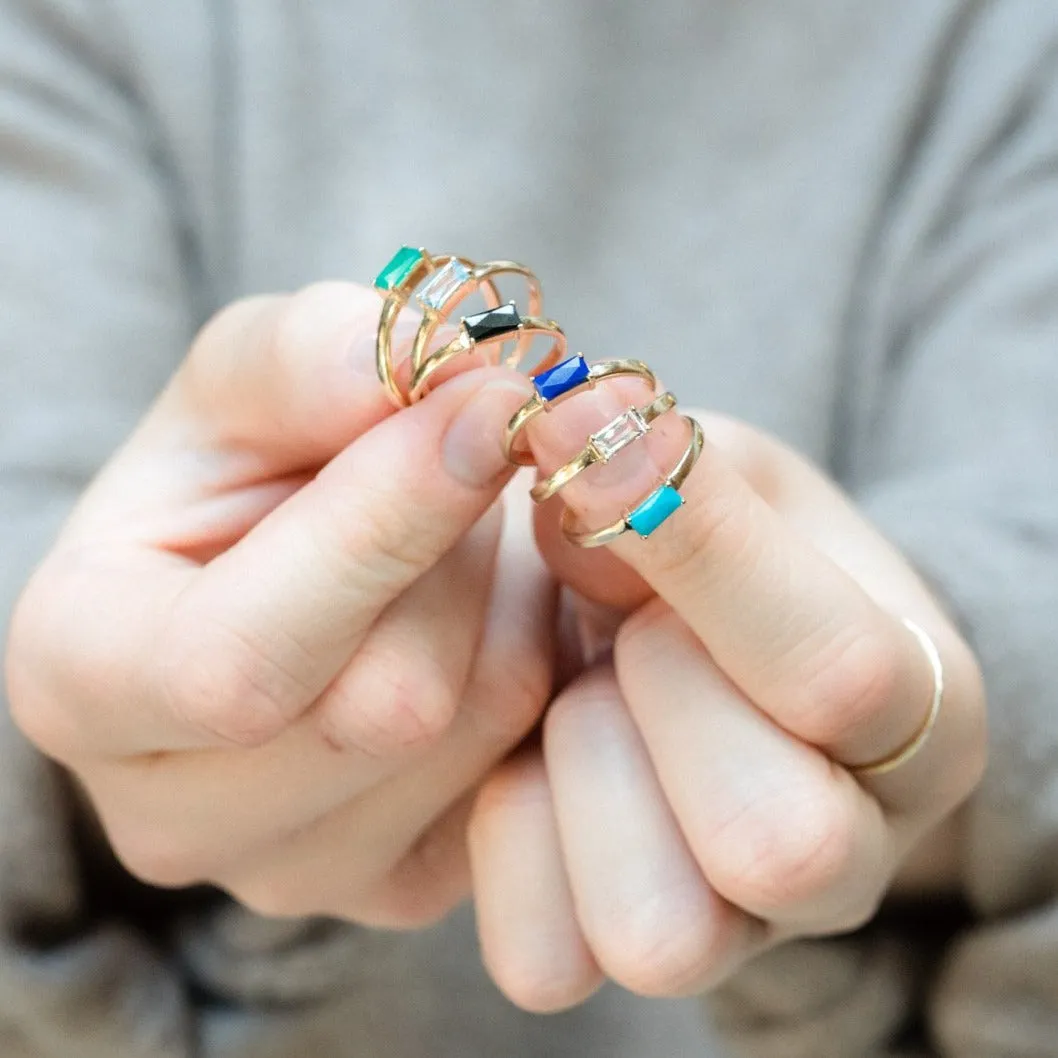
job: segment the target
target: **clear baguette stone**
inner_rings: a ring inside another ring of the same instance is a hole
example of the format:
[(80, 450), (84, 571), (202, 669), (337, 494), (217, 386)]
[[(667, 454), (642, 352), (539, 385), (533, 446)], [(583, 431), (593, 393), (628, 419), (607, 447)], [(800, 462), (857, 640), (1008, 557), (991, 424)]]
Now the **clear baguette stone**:
[(458, 260), (452, 260), (433, 275), (417, 295), (417, 299), (423, 307), (440, 311), (470, 278), (470, 271)]
[(637, 409), (631, 408), (589, 438), (591, 443), (599, 453), (603, 460), (608, 462), (613, 456), (649, 431), (649, 426)]

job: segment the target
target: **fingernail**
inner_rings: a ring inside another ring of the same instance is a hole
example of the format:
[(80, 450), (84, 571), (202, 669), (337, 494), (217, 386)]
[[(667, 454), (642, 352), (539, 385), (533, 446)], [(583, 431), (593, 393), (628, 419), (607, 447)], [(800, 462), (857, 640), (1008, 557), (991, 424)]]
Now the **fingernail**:
[(442, 447), (444, 466), (452, 477), (471, 487), (483, 487), (511, 468), (502, 449), (502, 435), (504, 426), (516, 409), (532, 392), (528, 381), (511, 378), (500, 378), (489, 381), (462, 407), (448, 428)]

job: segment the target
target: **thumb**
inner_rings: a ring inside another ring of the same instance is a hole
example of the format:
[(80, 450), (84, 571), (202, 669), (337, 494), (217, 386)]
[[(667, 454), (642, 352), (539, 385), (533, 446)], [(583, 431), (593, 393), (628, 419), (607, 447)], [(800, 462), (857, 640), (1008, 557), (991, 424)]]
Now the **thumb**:
[[(500, 441), (502, 425), (530, 392), (527, 379), (501, 367), (473, 370), (441, 386), (422, 402), (391, 416), (348, 446), (316, 476), (252, 528), (240, 541), (202, 568), (182, 592), (168, 616), (164, 641), (178, 646), (165, 667), (179, 677), (176, 709), (197, 727), (229, 739), (255, 742), (272, 736), (311, 705), (347, 663), (382, 612), (446, 554), (495, 501), (514, 469), (506, 463)], [(457, 582), (451, 589), (454, 594), (471, 589)]]

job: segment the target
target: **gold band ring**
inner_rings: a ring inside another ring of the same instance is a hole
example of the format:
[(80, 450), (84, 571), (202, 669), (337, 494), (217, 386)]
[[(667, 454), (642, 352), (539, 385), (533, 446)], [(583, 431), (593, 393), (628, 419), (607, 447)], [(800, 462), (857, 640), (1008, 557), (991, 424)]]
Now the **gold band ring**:
[(558, 323), (552, 320), (529, 316), (521, 316), (512, 300), (506, 305), (461, 318), (460, 334), (446, 345), (427, 356), (414, 373), (408, 397), (413, 403), (423, 396), (426, 383), (432, 374), (451, 359), (480, 347), (508, 341), (516, 334), (520, 341), (523, 336), (547, 335), (553, 339), (552, 346), (539, 366), (541, 370), (547, 369), (565, 356), (567, 345), (566, 337)]
[(589, 366), (583, 355), (577, 355), (533, 376), (532, 380), (536, 391), (511, 418), (505, 430), (503, 445), (508, 460), (519, 465), (533, 465), (533, 455), (528, 449), (516, 450), (515, 445), (519, 434), (537, 416), (586, 388), (592, 388), (601, 380), (621, 376), (634, 376), (644, 379), (652, 389), (656, 386), (656, 379), (651, 369), (642, 361), (631, 359), (601, 361)]
[[(434, 276), (427, 288), (448, 269), (448, 275), (464, 273), (468, 275), (475, 265), (467, 259), (453, 255), (431, 255), (423, 248), (402, 247), (375, 278), (374, 286), (384, 300), (376, 335), (376, 368), (379, 379), (391, 401), (399, 408), (411, 403), (397, 384), (392, 355), (392, 338), (394, 326), (413, 293), (430, 275)], [(499, 292), (494, 283), (489, 280), (482, 284), (486, 304), (492, 307), (498, 306), (501, 300)]]
[(629, 530), (633, 530), (642, 538), (647, 538), (685, 502), (678, 491), (700, 457), (704, 442), (703, 432), (699, 423), (690, 416), (683, 416), (692, 429), (691, 441), (674, 468), (646, 498), (632, 510), (626, 512), (621, 519), (599, 529), (586, 531), (578, 528), (576, 516), (569, 507), (564, 510), (561, 522), (562, 530), (568, 540), (576, 546), (587, 548), (599, 547), (612, 542)]
[(930, 707), (920, 728), (909, 740), (888, 756), (877, 761), (861, 765), (848, 766), (848, 770), (857, 777), (885, 775), (911, 760), (926, 744), (936, 724), (941, 708), (944, 689), (944, 671), (939, 652), (931, 637), (916, 623), (907, 618), (902, 618), (902, 622), (915, 636), (927, 657), (933, 673), (933, 693)]
[(641, 408), (631, 407), (590, 437), (586, 446), (576, 457), (539, 482), (531, 489), (530, 494), (535, 503), (541, 503), (551, 498), (590, 466), (600, 463), (607, 463), (620, 451), (650, 431), (652, 422), (676, 406), (676, 397), (669, 391), (658, 396), (650, 403)]

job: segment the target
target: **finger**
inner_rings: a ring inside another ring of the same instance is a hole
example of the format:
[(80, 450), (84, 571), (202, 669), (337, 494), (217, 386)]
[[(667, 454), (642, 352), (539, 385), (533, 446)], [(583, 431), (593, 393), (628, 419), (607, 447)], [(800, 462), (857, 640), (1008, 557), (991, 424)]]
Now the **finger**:
[[(375, 757), (353, 747), (339, 751), (325, 737), (315, 713), (306, 714), (275, 739), (249, 753), (210, 749), (88, 764), (81, 770), (115, 849), (132, 872), (156, 885), (183, 886), (225, 875), (289, 841), (342, 804), (356, 802), (365, 869), (377, 879), (403, 856), (410, 842), (508, 753), (538, 721), (551, 692), (556, 589), (532, 546), (527, 516), (506, 517), (488, 613), (471, 676), (451, 727), (429, 747), (424, 739), (413, 767), (407, 753)], [(427, 698), (438, 697), (422, 678)], [(404, 666), (417, 663), (409, 653)]]
[[(101, 473), (76, 511), (71, 524), (84, 532), (106, 528), (109, 537), (136, 540), (206, 561), (212, 554), (194, 550), (196, 537), (208, 536), (216, 554), (221, 521), (229, 526), (227, 540), (237, 539), (232, 528), (253, 525), (255, 513), (291, 481), (298, 485), (357, 438), (394, 412), (374, 371), (374, 349), (379, 302), (376, 292), (349, 283), (323, 282), (293, 294), (251, 297), (225, 308), (203, 328), (184, 363), (131, 438)], [(396, 351), (410, 347), (418, 325), (417, 316), (407, 311), (394, 327), (393, 342)], [(448, 365), (443, 378), (450, 379), (482, 363), (480, 357), (466, 356)]]
[(339, 749), (355, 748), (370, 756), (394, 758), (434, 744), (448, 730), (465, 695), (470, 672), (485, 623), (503, 517), (498, 503), (430, 570), (384, 610), (345, 669), (337, 677), (312, 710), (327, 741)]
[[(221, 311), (202, 330), (159, 406), (160, 418), (192, 423), (198, 447), (236, 452), (274, 466), (304, 467), (322, 464), (392, 412), (375, 370), (375, 339), (381, 304), (377, 292), (351, 282), (320, 282), (290, 294), (247, 298)], [(410, 343), (418, 322), (410, 313), (397, 331), (395, 344)]]
[[(348, 448), (316, 478), (277, 507), (234, 546), (200, 570), (183, 559), (146, 550), (112, 551), (71, 546), (50, 567), (57, 586), (75, 587), (90, 612), (78, 611), (91, 633), (77, 637), (78, 657), (57, 659), (56, 678), (99, 689), (95, 708), (47, 721), (74, 753), (85, 727), (98, 752), (117, 754), (185, 748), (189, 745), (260, 744), (311, 705), (344, 666), (380, 613), (422, 574), (429, 570), (486, 511), (510, 475), (497, 441), (504, 418), (524, 395), (524, 380), (510, 372), (494, 368), (454, 379), (416, 406), (387, 419)], [(27, 616), (47, 627), (52, 619), (45, 608)], [(36, 600), (63, 596), (54, 590), (33, 593)], [(35, 667), (39, 676), (51, 670), (46, 658)]]
[[(574, 493), (573, 486), (567, 486), (556, 499), (536, 507), (535, 527), (537, 542), (550, 567), (559, 580), (584, 597), (624, 612), (631, 612), (652, 596), (654, 590), (637, 571), (608, 548), (589, 549), (573, 548), (565, 539), (559, 527), (564, 498)], [(648, 384), (641, 379), (619, 377), (598, 386), (591, 392), (590, 410), (585, 410), (582, 397), (557, 407), (548, 415), (529, 425), (528, 433), (542, 473), (550, 473), (580, 450), (591, 432), (629, 408), (647, 403), (652, 395)], [(640, 445), (624, 450), (618, 463), (594, 467), (582, 477), (599, 489), (620, 488), (626, 481), (629, 462), (644, 460), (643, 443), (657, 447), (656, 439), (649, 435)], [(654, 429), (671, 429), (670, 424), (662, 419)]]
[(525, 380), (509, 371), (491, 369), (471, 373), (442, 386), (431, 398), (382, 422), (334, 459), (310, 485), (298, 492), (192, 580), (168, 620), (168, 643), (160, 692), (175, 718), (211, 737), (254, 745), (270, 737), (313, 703), (352, 655), (380, 612), (438, 561), (495, 500), (509, 475), (499, 448), (499, 425), (525, 395)]
[(549, 709), (544, 728), (544, 748), (559, 834), (581, 929), (601, 969), (626, 988), (645, 995), (692, 995), (724, 976), (764, 939), (761, 925), (720, 897), (705, 879), (666, 801), (646, 751), (623, 702), (611, 669), (596, 668), (565, 690)]
[(375, 851), (366, 846), (361, 831), (364, 812), (358, 801), (344, 804), (288, 840), (272, 845), (266, 852), (236, 861), (217, 882), (243, 904), (268, 917), (333, 917), (380, 929), (421, 929), (437, 923), (470, 893), (470, 872), (465, 833), (473, 799), (468, 795), (455, 803), (421, 833), (406, 833), (401, 860), (381, 873)]
[(584, 1001), (601, 986), (604, 978), (579, 928), (563, 860), (547, 779), (539, 750), (523, 751), (497, 768), (486, 781), (477, 798), (468, 831), (468, 837), (478, 935), (484, 963), (497, 986), (518, 1006), (534, 1012), (554, 1012)]
[(727, 900), (761, 918), (797, 932), (831, 932), (854, 928), (870, 918), (884, 893), (899, 854), (880, 806), (841, 768), (773, 723), (747, 700), (717, 668), (687, 625), (659, 599), (628, 619), (618, 636), (614, 657), (620, 683), (667, 800), (705, 877)]
[[(715, 446), (706, 441), (701, 457), (682, 489), (686, 505), (645, 541), (627, 532), (609, 548), (644, 578), (696, 632), (720, 667), (744, 693), (789, 731), (851, 765), (878, 759), (907, 741), (920, 726), (932, 694), (932, 672), (914, 636), (894, 617), (881, 609), (851, 576), (792, 529)], [(676, 415), (663, 416), (644, 441), (625, 450), (600, 475), (582, 474), (563, 491), (563, 498), (587, 526), (607, 524), (648, 494), (675, 463), (688, 442), (687, 428)], [(532, 424), (530, 440), (545, 472), (572, 454), (568, 449), (557, 455), (552, 422), (564, 414), (566, 431), (574, 421), (582, 439), (607, 421), (594, 404), (601, 388), (578, 396)]]

